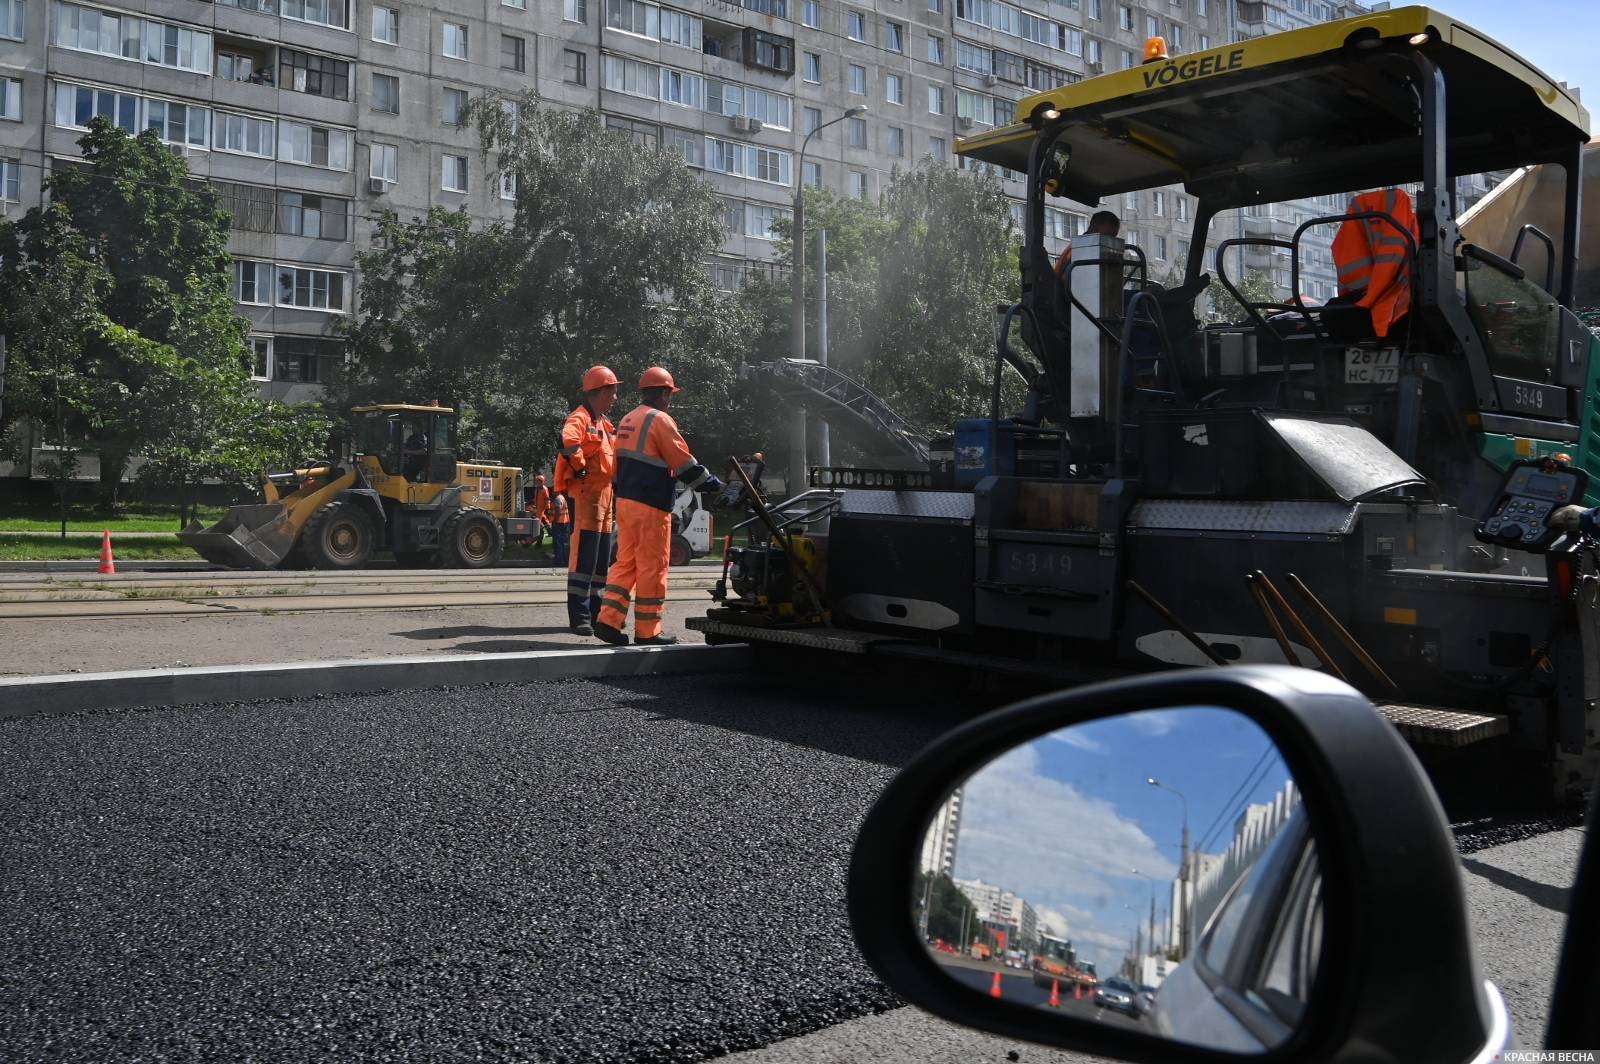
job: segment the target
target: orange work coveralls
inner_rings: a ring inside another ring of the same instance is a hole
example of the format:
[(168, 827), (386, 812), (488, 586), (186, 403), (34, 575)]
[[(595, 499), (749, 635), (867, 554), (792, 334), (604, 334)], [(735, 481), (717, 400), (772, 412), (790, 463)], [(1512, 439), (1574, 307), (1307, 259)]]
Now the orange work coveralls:
[[(568, 589), (568, 609), (570, 625), (589, 624), (600, 608), (600, 589), (604, 584), (612, 549), (614, 500), (612, 486), (616, 471), (615, 426), (603, 415), (595, 413), (586, 402), (571, 411), (563, 425), (554, 489), (567, 495), (572, 503), (573, 534), (570, 547)], [(582, 470), (588, 471), (582, 479), (575, 475)]]
[(1386, 219), (1373, 217), (1346, 220), (1340, 225), (1332, 245), (1341, 296), (1359, 294), (1357, 304), (1369, 308), (1375, 335), (1386, 338), (1391, 327), (1410, 311), (1412, 274), (1409, 257), (1418, 237), (1418, 227), (1410, 195), (1393, 187), (1383, 190), (1358, 194), (1350, 202), (1348, 212), (1384, 211), (1410, 232), (1411, 242)]
[(671, 510), (677, 481), (695, 487), (711, 478), (709, 471), (691, 454), (673, 418), (665, 411), (642, 404), (627, 414), (618, 425), (616, 492), (617, 499), (618, 555), (604, 586), (599, 622), (620, 630), (624, 628), (632, 599), (635, 640), (658, 637), (667, 591), (672, 529)]

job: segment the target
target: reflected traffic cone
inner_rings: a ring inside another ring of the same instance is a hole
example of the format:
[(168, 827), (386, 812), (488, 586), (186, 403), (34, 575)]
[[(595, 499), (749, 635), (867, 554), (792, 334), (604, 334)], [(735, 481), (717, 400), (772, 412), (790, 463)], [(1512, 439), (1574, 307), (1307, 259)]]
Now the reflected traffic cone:
[(1074, 1000), (1081, 1000), (1082, 996), (1082, 987), (1081, 983), (1075, 983), (1073, 988), (1074, 992)]
[(116, 574), (110, 534), (109, 530), (104, 530), (98, 570), (98, 574)]
[(998, 998), (1002, 997), (1001, 982), (1001, 974), (998, 972), (994, 972), (989, 995), (994, 998)]
[(1053, 1008), (1060, 1008), (1060, 1002), (1059, 981), (1053, 978), (1051, 993), (1048, 1001), (1048, 1005)]

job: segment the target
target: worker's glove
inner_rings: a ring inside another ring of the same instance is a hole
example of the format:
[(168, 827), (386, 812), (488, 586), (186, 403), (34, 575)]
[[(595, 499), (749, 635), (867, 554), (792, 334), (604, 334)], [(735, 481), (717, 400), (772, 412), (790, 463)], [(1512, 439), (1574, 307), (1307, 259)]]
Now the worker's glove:
[(588, 474), (587, 467), (579, 469), (573, 474), (576, 479), (582, 480), (586, 478)]
[(696, 490), (702, 493), (711, 494), (717, 494), (722, 492), (725, 486), (724, 482), (712, 474), (708, 474), (707, 479), (700, 484)]
[(1551, 514), (1547, 522), (1550, 528), (1569, 534), (1581, 533), (1595, 535), (1596, 514), (1594, 510), (1575, 505), (1568, 505), (1558, 509)]

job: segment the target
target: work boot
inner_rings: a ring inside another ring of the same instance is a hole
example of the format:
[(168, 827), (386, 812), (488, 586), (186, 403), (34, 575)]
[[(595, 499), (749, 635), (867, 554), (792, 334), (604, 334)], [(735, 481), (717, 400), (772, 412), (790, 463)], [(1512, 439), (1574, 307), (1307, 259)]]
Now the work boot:
[(642, 638), (636, 638), (633, 645), (640, 646), (666, 646), (675, 645), (679, 642), (676, 637), (665, 635), (657, 635), (652, 637)]
[(583, 636), (590, 636), (594, 634), (592, 626), (586, 622), (581, 622), (571, 626), (571, 631), (575, 634)]
[(626, 646), (629, 642), (628, 636), (619, 629), (601, 622), (597, 622), (593, 625), (594, 630), (593, 634), (606, 643), (619, 646)]

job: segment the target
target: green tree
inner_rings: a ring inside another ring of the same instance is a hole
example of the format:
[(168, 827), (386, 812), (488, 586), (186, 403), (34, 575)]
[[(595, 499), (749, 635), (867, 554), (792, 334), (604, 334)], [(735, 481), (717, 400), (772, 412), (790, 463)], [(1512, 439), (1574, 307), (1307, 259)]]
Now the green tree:
[[(1209, 323), (1242, 322), (1248, 320), (1249, 314), (1218, 281), (1212, 280), (1207, 292), (1209, 307), (1204, 319)], [(1243, 298), (1252, 303), (1269, 303), (1282, 301), (1283, 295), (1264, 270), (1252, 268), (1235, 284)]]
[(732, 412), (738, 401), (738, 354), (749, 332), (748, 312), (712, 286), (706, 264), (724, 238), (721, 201), (674, 152), (643, 149), (627, 136), (604, 128), (597, 113), (543, 108), (530, 96), (518, 101), (481, 100), (472, 111), (490, 181), (514, 183), (514, 216), (507, 222), (473, 228), (463, 214), (439, 211), (407, 224), (388, 216), (380, 223), (378, 248), (359, 258), (364, 284), (361, 313), (348, 325), (353, 357), (335, 386), (341, 401), (439, 398), (464, 408), (463, 436), (484, 453), (534, 469), (552, 465), (560, 422), (576, 400), (581, 373), (595, 362), (612, 366), (628, 391), (642, 369), (656, 363), (670, 368), (686, 391), (674, 410), (692, 443), (712, 460), (711, 442), (745, 418)]
[[(100, 504), (112, 510), (130, 458), (148, 447), (167, 447), (176, 435), (213, 434), (213, 449), (230, 450), (254, 393), (247, 374), (244, 326), (233, 314), (228, 236), (230, 220), (211, 188), (191, 182), (186, 167), (151, 130), (132, 137), (98, 117), (80, 142), (85, 164), (61, 170), (48, 180), (49, 204), (0, 229), (0, 326), (12, 337), (11, 396), (5, 415), (56, 423), (55, 382), (67, 397), (57, 434), (98, 452), (101, 465)], [(176, 388), (214, 389), (229, 388), (234, 405), (225, 413), (216, 404), (169, 406)], [(220, 411), (215, 422), (175, 426), (173, 420), (202, 407)], [(158, 468), (172, 468), (158, 454)], [(188, 372), (193, 382), (172, 379)]]
[(924, 899), (927, 898), (927, 935), (929, 939), (938, 938), (964, 948), (966, 943), (961, 940), (964, 925), (969, 936), (978, 928), (975, 906), (946, 873), (941, 872), (933, 880), (930, 893), (927, 871), (918, 874), (914, 887), (913, 902), (913, 922), (920, 928), (922, 924)]

